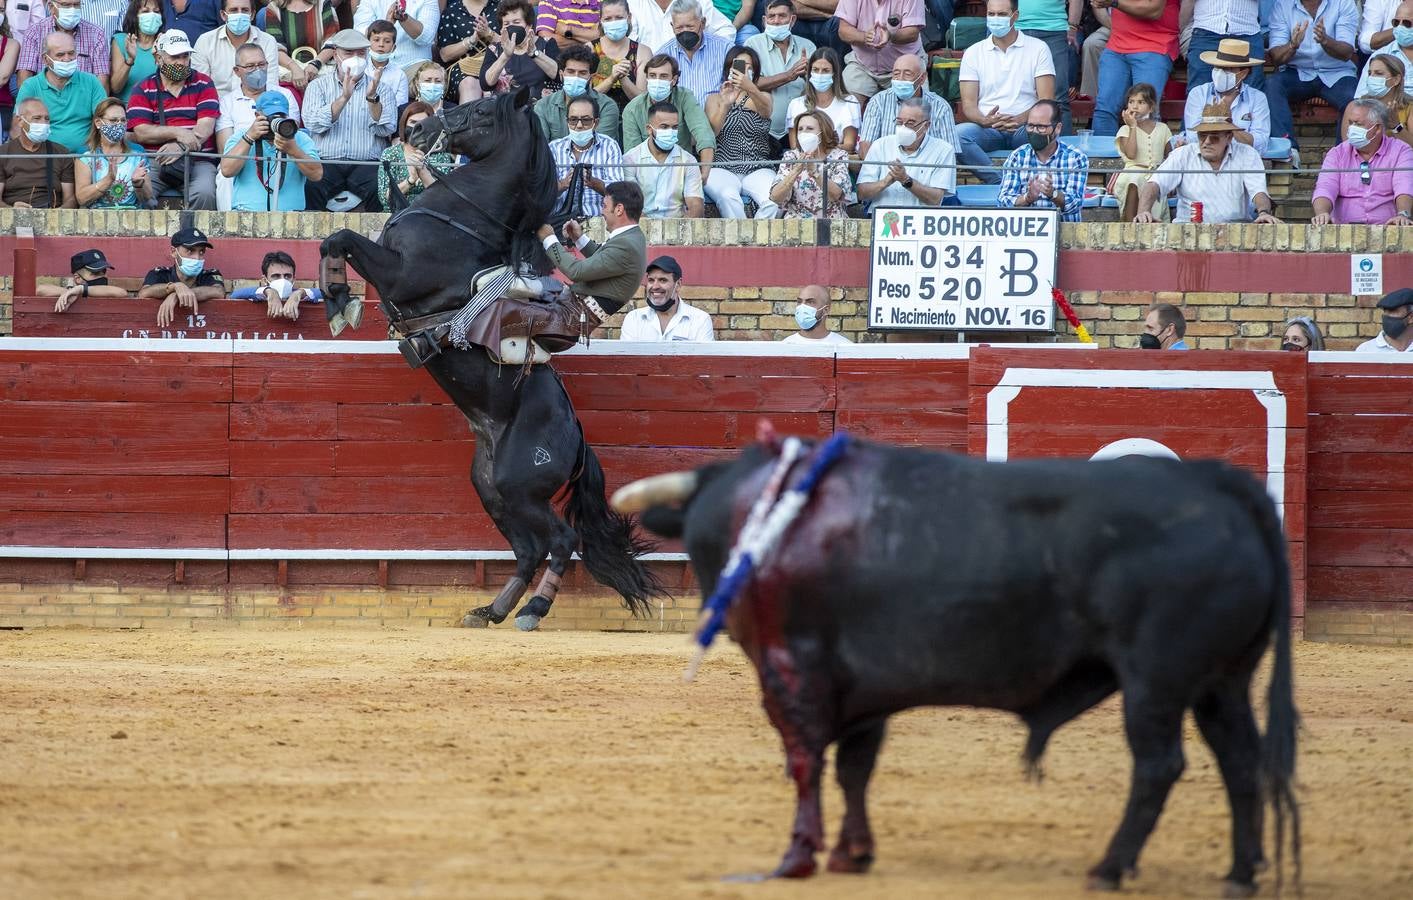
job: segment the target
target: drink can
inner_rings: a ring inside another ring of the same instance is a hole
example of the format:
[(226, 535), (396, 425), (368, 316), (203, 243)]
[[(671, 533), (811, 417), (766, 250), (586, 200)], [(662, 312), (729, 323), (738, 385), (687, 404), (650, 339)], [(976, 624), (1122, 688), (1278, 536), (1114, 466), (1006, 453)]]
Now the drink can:
[(1203, 203), (1199, 201), (1195, 201), (1191, 204), (1192, 210), (1191, 221), (1194, 223), (1203, 223)]

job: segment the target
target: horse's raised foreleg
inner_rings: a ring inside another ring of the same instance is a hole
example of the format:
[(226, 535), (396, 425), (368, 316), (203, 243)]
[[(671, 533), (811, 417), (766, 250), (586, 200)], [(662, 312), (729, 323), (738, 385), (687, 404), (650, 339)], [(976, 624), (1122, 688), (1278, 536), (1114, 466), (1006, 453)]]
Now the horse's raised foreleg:
[(401, 270), (401, 255), (384, 247), (349, 229), (341, 229), (328, 237), (321, 244), (320, 288), (325, 297), (325, 307), (331, 331), (335, 337), (347, 326), (356, 329), (362, 321), (362, 301), (351, 296), (344, 264), (346, 259), (381, 296), (388, 296), (393, 287), (393, 280)]

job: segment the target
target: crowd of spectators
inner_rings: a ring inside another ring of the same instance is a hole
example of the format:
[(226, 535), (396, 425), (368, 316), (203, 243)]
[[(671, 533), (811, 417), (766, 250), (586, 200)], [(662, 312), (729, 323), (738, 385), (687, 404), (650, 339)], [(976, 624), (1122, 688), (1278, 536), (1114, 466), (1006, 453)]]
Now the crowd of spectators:
[[(520, 0), (7, 0), (0, 32), (1, 205), (143, 207), (174, 196), (188, 209), (379, 211), (394, 187), (414, 196), (465, 159), (424, 157), (405, 142), (411, 124), (489, 94), (525, 89), (560, 169), (561, 207), (592, 216), (605, 184), (622, 177), (639, 183), (652, 216), (825, 217), (864, 215), (872, 205), (955, 205), (960, 172), (996, 186), (995, 205), (1054, 208), (1074, 222), (1085, 209), (1089, 140), (1073, 141), (1073, 98), (1093, 95), (1092, 134), (1112, 139), (1124, 167), (1108, 184), (1125, 220), (1275, 221), (1262, 160), (1278, 138), (1289, 139), (1292, 165), (1301, 162), (1293, 109), (1316, 97), (1338, 110), (1337, 145), (1324, 158), (1315, 198), (1315, 223), (1408, 223), (1412, 181), (1413, 0), (985, 0), (984, 28), (959, 56), (955, 106), (931, 87), (928, 61), (955, 10), (948, 0)], [(1178, 57), (1186, 58), (1186, 91), (1181, 128), (1168, 129), (1161, 108)]]

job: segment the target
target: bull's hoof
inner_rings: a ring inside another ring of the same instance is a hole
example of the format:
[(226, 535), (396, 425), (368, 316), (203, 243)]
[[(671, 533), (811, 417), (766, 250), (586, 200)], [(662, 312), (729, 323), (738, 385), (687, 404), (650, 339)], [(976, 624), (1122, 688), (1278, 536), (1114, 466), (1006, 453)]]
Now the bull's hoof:
[(506, 617), (505, 613), (498, 616), (490, 605), (471, 610), (462, 618), (462, 626), (470, 628), (483, 628), (490, 624), (501, 624)]
[(1221, 897), (1231, 900), (1238, 898), (1249, 898), (1255, 896), (1257, 892), (1257, 887), (1254, 882), (1244, 883), (1228, 879), (1223, 881)]
[(792, 852), (785, 855), (776, 871), (772, 874), (772, 878), (807, 878), (813, 876), (817, 870), (817, 865), (813, 855), (805, 852)]
[(539, 594), (532, 596), (516, 615), (515, 626), (519, 630), (528, 632), (536, 630), (544, 617), (548, 615), (552, 605), (552, 601)]
[(864, 874), (869, 870), (874, 861), (874, 856), (871, 850), (857, 849), (852, 850), (842, 847), (836, 847), (830, 855), (827, 866), (828, 870), (833, 873), (848, 874)]
[(1085, 886), (1087, 890), (1094, 891), (1111, 892), (1115, 892), (1119, 891), (1121, 886), (1120, 879), (1106, 876), (1092, 874), (1087, 877)]

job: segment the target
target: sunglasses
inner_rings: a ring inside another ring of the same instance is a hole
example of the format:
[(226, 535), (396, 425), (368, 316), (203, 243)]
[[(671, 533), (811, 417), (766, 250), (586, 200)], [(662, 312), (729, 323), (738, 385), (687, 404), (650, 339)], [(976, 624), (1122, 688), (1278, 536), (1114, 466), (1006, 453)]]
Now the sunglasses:
[(591, 126), (597, 121), (592, 117), (570, 117), (566, 120), (569, 125), (586, 127)]
[(1369, 163), (1360, 161), (1360, 180), (1362, 184), (1367, 185), (1371, 184), (1372, 176)]

